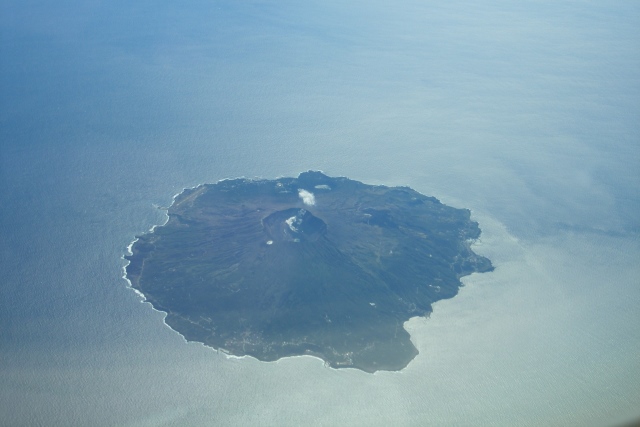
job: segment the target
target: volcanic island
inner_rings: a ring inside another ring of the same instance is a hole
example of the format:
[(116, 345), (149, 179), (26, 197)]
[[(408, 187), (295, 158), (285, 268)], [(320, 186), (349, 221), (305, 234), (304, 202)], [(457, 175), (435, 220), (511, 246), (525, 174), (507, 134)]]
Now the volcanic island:
[(166, 313), (165, 323), (189, 341), (199, 342), (234, 356), (251, 356), (261, 361), (274, 361), (284, 357), (312, 355), (334, 368), (354, 368), (371, 373), (380, 370), (396, 371), (405, 368), (418, 353), (403, 325), (409, 318), (430, 315), (433, 302), (455, 296), (461, 286), (460, 278), (475, 272), (493, 271), (490, 260), (474, 253), (469, 245), (481, 235), (478, 224), (470, 219), (470, 211), (447, 206), (410, 188), (369, 185), (343, 177), (330, 177), (320, 172), (308, 171), (295, 178), (261, 179), (231, 179), (183, 190), (168, 209), (168, 222), (135, 239), (127, 256), (126, 277), (154, 308)]

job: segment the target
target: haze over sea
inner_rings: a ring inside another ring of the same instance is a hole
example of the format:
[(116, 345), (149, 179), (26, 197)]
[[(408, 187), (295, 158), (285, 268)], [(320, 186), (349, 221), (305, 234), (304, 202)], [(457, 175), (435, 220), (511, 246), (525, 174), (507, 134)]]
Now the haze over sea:
[[(640, 417), (640, 110), (640, 3), (631, 1), (364, 1), (129, 2), (4, 0), (0, 10), (0, 424), (77, 426), (282, 425), (416, 425), (593, 426), (614, 425)], [(455, 207), (470, 208), (484, 233), (475, 250), (493, 261), (495, 272), (467, 277), (458, 297), (436, 303), (430, 319), (412, 319), (406, 326), (421, 354), (403, 371), (370, 374), (355, 370), (332, 370), (313, 357), (299, 357), (266, 364), (252, 359), (228, 359), (212, 350), (185, 340), (163, 324), (163, 315), (142, 302), (122, 278), (123, 255), (134, 236), (165, 220), (163, 207), (183, 188), (228, 177), (296, 176), (309, 168), (374, 184), (406, 185)]]

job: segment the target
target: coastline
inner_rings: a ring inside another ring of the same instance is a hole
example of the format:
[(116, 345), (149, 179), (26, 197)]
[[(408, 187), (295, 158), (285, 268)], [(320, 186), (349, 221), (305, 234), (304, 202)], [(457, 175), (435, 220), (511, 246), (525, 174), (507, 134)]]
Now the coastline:
[[(367, 374), (375, 374), (382, 371), (400, 373), (406, 370), (411, 363), (410, 361), (400, 369), (390, 370), (385, 369), (369, 370), (353, 366), (331, 366), (331, 363), (316, 353), (310, 352), (304, 354), (283, 356), (273, 360), (262, 360), (249, 354), (238, 356), (223, 348), (217, 348), (197, 340), (189, 340), (181, 333), (169, 325), (166, 320), (169, 313), (155, 308), (143, 292), (133, 287), (126, 270), (131, 261), (125, 259), (125, 254), (120, 258), (127, 261), (122, 267), (123, 273), (122, 278), (127, 281), (127, 287), (134, 290), (142, 303), (148, 303), (153, 310), (163, 314), (162, 318), (163, 324), (181, 337), (185, 343), (197, 343), (219, 354), (222, 353), (226, 359), (241, 359), (250, 358), (260, 362), (276, 362), (285, 359), (308, 356), (319, 360), (326, 366), (336, 370), (352, 369)], [(164, 227), (170, 219), (169, 210), (175, 205), (177, 198), (189, 190), (195, 191), (201, 187), (218, 184), (225, 181), (243, 180), (249, 182), (270, 181), (270, 179), (255, 177), (250, 179), (243, 176), (235, 178), (224, 178), (212, 183), (204, 182), (190, 187), (186, 187), (172, 196), (171, 203), (167, 208), (156, 206), (157, 209), (165, 211), (165, 217), (162, 223), (152, 225), (145, 234), (153, 234), (157, 227)], [(481, 238), (483, 231), (476, 220), (471, 218), (473, 211), (468, 209), (470, 216), (469, 220), (477, 224), (479, 231), (477, 238), (467, 239), (463, 245), (475, 255), (484, 256), (471, 249), (483, 246)], [(492, 267), (489, 271), (476, 271), (458, 276), (460, 283), (456, 295), (465, 285), (461, 279), (474, 274), (492, 272), (496, 268)], [(427, 315), (413, 316), (405, 320), (402, 324), (403, 329), (408, 332), (405, 325), (413, 319), (423, 317), (428, 318), (433, 312), (434, 306), (440, 299), (431, 303), (432, 310)], [(136, 237), (126, 247), (128, 255), (133, 255), (132, 248), (140, 237)], [(417, 351), (412, 360), (420, 353), (410, 333), (409, 338)], [(363, 184), (359, 181), (351, 180), (346, 177), (332, 177), (332, 179), (344, 179)], [(424, 196), (435, 199), (438, 203), (442, 204), (439, 198), (418, 193)], [(406, 188), (418, 192), (412, 188), (407, 186), (395, 186), (399, 188)], [(384, 185), (371, 185), (376, 187), (392, 188)], [(292, 177), (280, 176), (272, 180)]]

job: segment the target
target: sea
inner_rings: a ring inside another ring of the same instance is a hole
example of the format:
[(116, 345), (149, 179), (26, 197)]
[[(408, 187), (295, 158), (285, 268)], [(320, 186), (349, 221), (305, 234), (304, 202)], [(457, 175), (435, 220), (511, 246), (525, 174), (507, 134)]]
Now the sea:
[[(640, 420), (640, 5), (631, 1), (390, 1), (196, 0), (192, 1), (2, 0), (0, 8), (0, 425), (11, 426), (542, 426), (617, 426)], [(163, 317), (130, 288), (123, 277), (124, 255), (134, 238), (166, 220), (166, 208), (181, 189), (226, 178), (296, 176), (307, 169), (375, 184), (407, 186), (457, 208), (468, 208), (483, 231), (473, 250), (493, 260), (494, 272), (467, 276), (458, 296), (436, 303), (430, 318), (415, 318), (404, 324), (420, 353), (403, 371), (369, 374), (353, 369), (335, 370), (308, 356), (263, 363), (251, 358), (230, 358), (198, 343), (189, 343), (163, 323)]]

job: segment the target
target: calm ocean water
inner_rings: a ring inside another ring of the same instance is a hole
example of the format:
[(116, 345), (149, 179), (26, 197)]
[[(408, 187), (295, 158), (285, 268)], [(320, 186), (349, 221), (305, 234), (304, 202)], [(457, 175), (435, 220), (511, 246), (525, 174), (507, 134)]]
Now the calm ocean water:
[[(257, 2), (253, 3), (199, 2), (191, 4), (59, 2), (54, 5), (8, 1), (0, 7), (0, 275), (0, 425), (426, 425), (611, 425), (640, 416), (640, 334), (639, 145), (639, 7), (627, 1), (596, 4), (483, 2), (483, 6), (456, 0), (444, 6), (426, 4)], [(163, 207), (185, 187), (229, 177), (294, 175), (311, 168), (376, 184), (407, 185), (457, 207), (471, 208), (484, 233), (476, 250), (493, 260), (496, 272), (468, 277), (459, 296), (437, 304), (430, 319), (414, 319), (406, 325), (421, 353), (403, 372), (368, 374), (327, 369), (318, 359), (303, 357), (266, 364), (250, 359), (228, 359), (198, 344), (186, 344), (122, 280), (122, 256), (133, 237), (164, 221)]]

